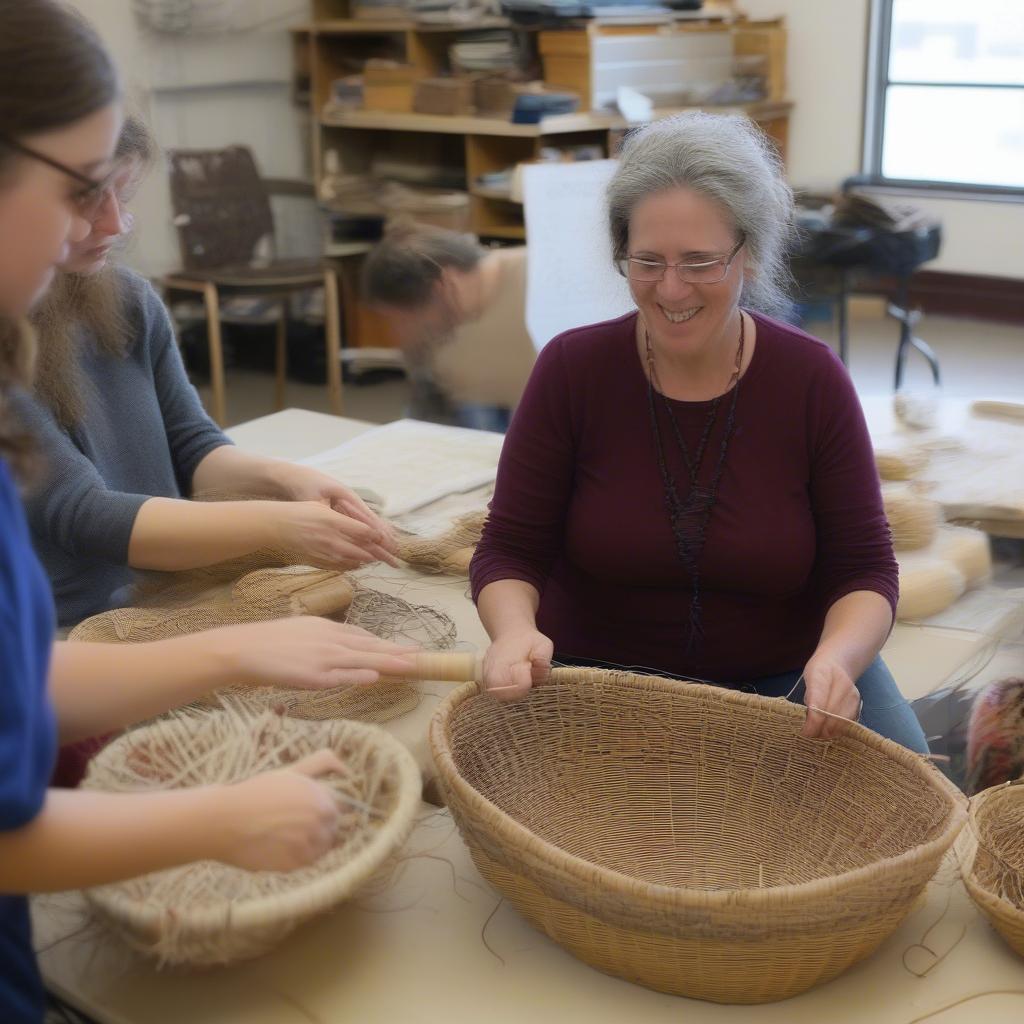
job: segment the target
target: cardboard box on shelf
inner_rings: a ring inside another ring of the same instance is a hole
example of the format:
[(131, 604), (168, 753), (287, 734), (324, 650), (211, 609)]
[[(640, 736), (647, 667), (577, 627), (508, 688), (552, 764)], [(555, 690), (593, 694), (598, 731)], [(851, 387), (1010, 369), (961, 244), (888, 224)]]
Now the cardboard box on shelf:
[(363, 70), (363, 109), (394, 112), (412, 112), (413, 102), (416, 81), (420, 73), (415, 66), (382, 60), (368, 60)]
[(506, 119), (510, 119), (517, 97), (524, 92), (537, 92), (543, 90), (543, 81), (522, 81), (503, 75), (501, 76), (483, 76), (474, 81), (474, 100), (478, 116)]
[(464, 191), (422, 188), (413, 189), (392, 183), (383, 191), (380, 201), (390, 220), (401, 219), (448, 229), (459, 232), (469, 232), (471, 224), (469, 194)]
[(414, 111), (425, 114), (454, 116), (463, 115), (472, 115), (475, 111), (473, 81), (470, 77), (424, 78), (416, 83), (413, 102)]

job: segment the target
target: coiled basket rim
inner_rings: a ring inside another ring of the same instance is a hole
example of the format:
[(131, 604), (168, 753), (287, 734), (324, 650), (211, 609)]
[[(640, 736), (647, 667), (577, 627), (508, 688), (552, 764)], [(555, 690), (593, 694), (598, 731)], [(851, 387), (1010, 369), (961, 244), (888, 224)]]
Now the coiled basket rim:
[[(477, 815), (482, 816), (502, 841), (558, 865), (559, 870), (584, 885), (599, 885), (616, 894), (641, 894), (667, 908), (706, 910), (747, 908), (763, 910), (797, 901), (812, 901), (867, 882), (885, 872), (943, 856), (961, 831), (967, 819), (967, 798), (928, 759), (855, 723), (846, 725), (843, 736), (821, 743), (855, 743), (867, 746), (902, 764), (927, 787), (940, 791), (947, 799), (949, 812), (944, 827), (936, 836), (897, 855), (813, 881), (757, 888), (706, 890), (646, 881), (578, 856), (536, 835), (473, 787), (459, 772), (450, 747), (449, 723), (457, 708), (482, 692), (480, 686), (473, 681), (457, 688), (440, 704), (431, 721), (429, 737), (434, 761), (444, 786)], [(805, 711), (783, 698), (769, 698), (702, 684), (604, 669), (556, 668), (538, 688), (560, 684), (612, 683), (643, 691), (665, 691), (685, 700), (716, 700), (742, 707), (752, 707), (802, 723)]]

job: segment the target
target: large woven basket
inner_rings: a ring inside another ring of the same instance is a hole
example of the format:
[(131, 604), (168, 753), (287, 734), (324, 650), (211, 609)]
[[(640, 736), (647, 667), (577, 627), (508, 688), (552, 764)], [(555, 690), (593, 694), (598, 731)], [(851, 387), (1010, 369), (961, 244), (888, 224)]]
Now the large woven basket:
[(1017, 954), (1024, 957), (1024, 782), (991, 788), (970, 799), (969, 828), (963, 830), (957, 846), (962, 878), (971, 897), (993, 926)]
[(571, 952), (598, 969), (665, 992), (721, 1002), (752, 1003), (783, 999), (832, 978), (872, 952), (906, 915), (964, 824), (966, 800), (925, 760), (857, 725), (832, 742), (801, 738), (803, 711), (786, 702), (663, 679), (586, 669), (557, 669), (521, 703), (500, 704), (468, 683), (445, 699), (431, 725), (431, 744), (446, 799), (480, 872), (530, 921)]
[(346, 767), (346, 775), (322, 777), (333, 790), (342, 813), (335, 847), (314, 864), (293, 872), (251, 872), (215, 862), (202, 862), (88, 890), (85, 897), (96, 914), (133, 947), (167, 964), (206, 966), (229, 963), (263, 954), (302, 922), (328, 910), (357, 893), (388, 861), (408, 836), (420, 801), (421, 783), (417, 765), (404, 746), (378, 727), (350, 721), (312, 722), (284, 718), (271, 712), (230, 705), (223, 711), (186, 714), (131, 732), (107, 747), (92, 762), (83, 787), (123, 792), (236, 782), (259, 771), (283, 766), (324, 747), (334, 751)]

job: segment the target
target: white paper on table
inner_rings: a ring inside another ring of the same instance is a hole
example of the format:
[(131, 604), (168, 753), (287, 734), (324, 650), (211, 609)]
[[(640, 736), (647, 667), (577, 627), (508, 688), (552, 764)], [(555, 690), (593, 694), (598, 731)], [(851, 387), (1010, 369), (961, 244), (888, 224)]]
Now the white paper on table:
[(529, 164), (524, 169), (523, 181), (526, 230), (528, 239), (527, 298), (527, 327), (538, 351), (556, 335), (571, 328), (614, 318), (635, 308), (625, 280), (614, 268), (606, 223), (605, 190), (617, 163), (613, 160), (550, 164)]
[(452, 527), (456, 519), (468, 513), (485, 511), (493, 494), (493, 481), (481, 487), (461, 493), (448, 495), (429, 504), (398, 517), (393, 517), (394, 523), (401, 529), (425, 538), (435, 537), (444, 533)]
[(382, 497), (381, 513), (390, 518), (402, 516), (448, 495), (472, 491), (494, 481), (503, 438), (500, 434), (404, 419), (370, 430), (334, 448), (302, 460), (303, 464), (313, 466), (351, 486), (371, 490)]

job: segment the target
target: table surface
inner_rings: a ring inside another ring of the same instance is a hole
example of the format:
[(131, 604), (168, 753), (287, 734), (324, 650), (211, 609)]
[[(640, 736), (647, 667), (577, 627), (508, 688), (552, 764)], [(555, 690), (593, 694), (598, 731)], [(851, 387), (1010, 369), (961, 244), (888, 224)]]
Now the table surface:
[[(951, 486), (939, 488), (939, 501), (952, 501), (952, 507), (964, 504), (974, 507), (966, 518), (973, 525), (996, 537), (1024, 539), (1024, 515), (1021, 511), (1024, 492), (1023, 467), (1017, 437), (1024, 437), (1024, 424), (995, 417), (975, 417), (970, 413), (974, 399), (960, 396), (945, 396), (934, 398), (935, 423), (927, 429), (915, 429), (902, 424), (895, 415), (892, 394), (860, 396), (873, 443), (879, 448), (898, 451), (907, 447), (938, 445), (941, 451), (950, 441), (967, 444), (959, 454), (950, 451), (934, 456), (934, 460), (946, 463), (937, 475), (952, 480)], [(999, 437), (1005, 450), (995, 459), (985, 455), (985, 450)], [(927, 483), (937, 473), (934, 465), (926, 468), (921, 475)], [(983, 483), (970, 477), (975, 469), (984, 471)], [(1021, 403), (1018, 395), (1005, 397), (1005, 401)]]
[[(933, 1018), (941, 1024), (1006, 1024), (1024, 1019), (1024, 965), (993, 932), (956, 880), (953, 862), (948, 861), (903, 925), (875, 954), (833, 982), (783, 1003), (755, 1007), (730, 1007), (662, 995), (595, 972), (525, 923), (479, 876), (447, 813), (424, 804), (399, 874), (383, 891), (302, 927), (264, 958), (230, 968), (194, 973), (160, 971), (129, 952), (86, 920), (80, 895), (62, 894), (34, 899), (36, 943), (46, 983), (68, 1001), (105, 1024), (306, 1024), (310, 1022), (393, 1022), (518, 1024), (525, 1020), (585, 1020), (590, 1024), (688, 1020), (700, 1024), (872, 1021), (876, 1024), (909, 1024), (949, 1005)], [(900, 683), (919, 694), (934, 688), (977, 655), (983, 637), (956, 630), (898, 628), (885, 653)], [(235, 428), (229, 433), (242, 447), (294, 460), (333, 447), (370, 425), (300, 410), (287, 410)], [(390, 579), (407, 597), (434, 603), (455, 617), (461, 639), (482, 647), (486, 639), (461, 580), (429, 579), (382, 567), (382, 590)], [(389, 726), (426, 763), (426, 724), (446, 686), (428, 685), (420, 708)], [(923, 979), (909, 971), (933, 968)], [(1019, 995), (985, 993), (1019, 989)]]

